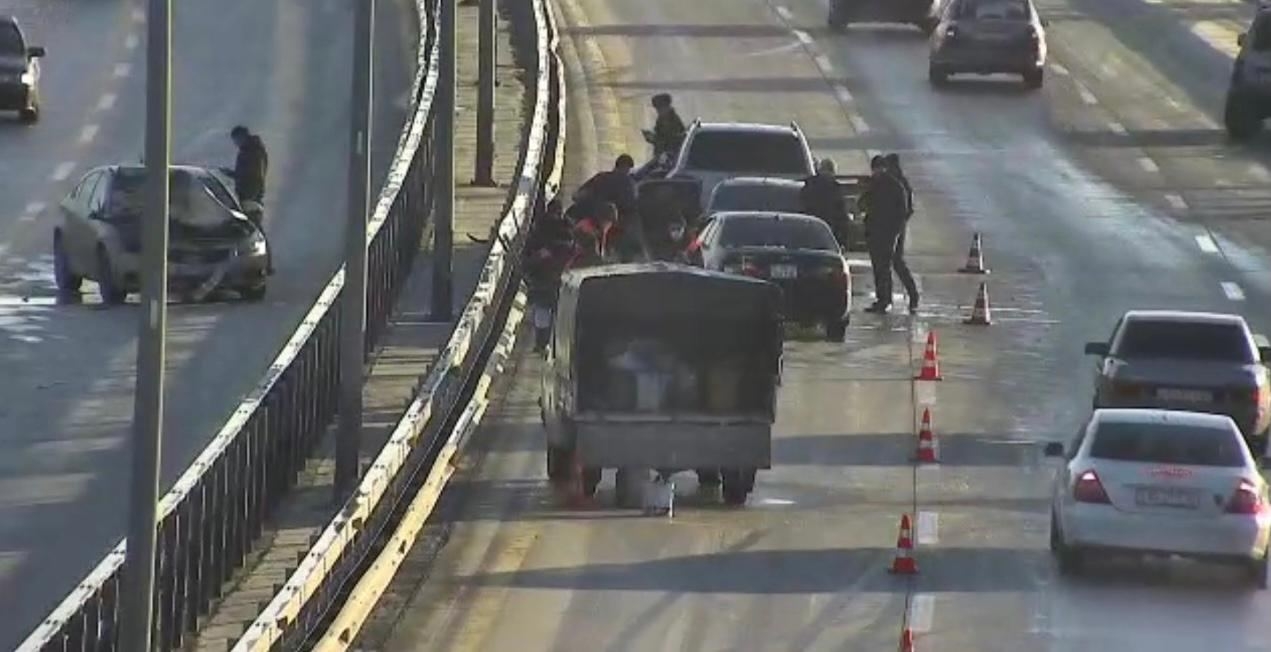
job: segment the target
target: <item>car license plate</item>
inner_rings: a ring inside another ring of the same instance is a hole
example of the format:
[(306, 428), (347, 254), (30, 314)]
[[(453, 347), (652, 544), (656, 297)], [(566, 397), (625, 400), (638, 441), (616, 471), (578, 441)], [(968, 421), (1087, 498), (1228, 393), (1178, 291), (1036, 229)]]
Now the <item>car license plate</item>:
[(1199, 390), (1191, 390), (1167, 388), (1161, 388), (1156, 390), (1156, 395), (1158, 399), (1165, 401), (1174, 401), (1190, 403), (1208, 403), (1213, 401), (1213, 393), (1209, 391)]
[(798, 277), (797, 266), (784, 264), (776, 264), (771, 266), (770, 271), (770, 277), (776, 279), (793, 279)]
[(1172, 487), (1137, 487), (1135, 494), (1136, 505), (1147, 507), (1164, 507), (1186, 509), (1197, 509), (1199, 505), (1199, 492), (1193, 489), (1188, 489)]

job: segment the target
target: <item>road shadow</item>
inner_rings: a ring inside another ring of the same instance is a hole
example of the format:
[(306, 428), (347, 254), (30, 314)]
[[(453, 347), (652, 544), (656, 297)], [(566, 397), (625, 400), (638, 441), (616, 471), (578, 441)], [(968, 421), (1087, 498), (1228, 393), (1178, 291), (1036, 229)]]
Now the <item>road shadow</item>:
[[(887, 433), (883, 434), (800, 435), (775, 438), (773, 442), (773, 466), (790, 465), (861, 466), (898, 466), (910, 462), (917, 444), (917, 436), (909, 433)], [(947, 467), (1022, 467), (1035, 464), (1040, 457), (1041, 444), (1018, 443), (986, 434), (936, 434), (939, 463)]]
[(584, 36), (618, 36), (634, 38), (778, 38), (786, 39), (790, 37), (789, 31), (782, 26), (773, 24), (613, 24), (605, 25), (575, 26), (564, 29), (563, 33)]
[(1017, 75), (951, 75), (946, 83), (934, 90), (942, 95), (1022, 97), (1037, 94), (1038, 90), (1029, 88), (1023, 84)]
[[(673, 557), (628, 563), (604, 563), (473, 575), (465, 582), (473, 585), (581, 591), (640, 591), (682, 593), (764, 595), (831, 594), (847, 590), (875, 593), (905, 593), (908, 589), (908, 577), (890, 575), (887, 570), (896, 552), (889, 548), (852, 548), (840, 549), (746, 550)], [(1036, 585), (1028, 569), (1044, 557), (1041, 550), (934, 548), (923, 552), (920, 585), (926, 592), (976, 592), (1025, 591)]]
[[(700, 91), (731, 93), (826, 93), (831, 89), (823, 77), (746, 77), (676, 80), (639, 80), (606, 82), (606, 86), (617, 89), (635, 90)], [(845, 79), (845, 83), (851, 83), (851, 79)]]

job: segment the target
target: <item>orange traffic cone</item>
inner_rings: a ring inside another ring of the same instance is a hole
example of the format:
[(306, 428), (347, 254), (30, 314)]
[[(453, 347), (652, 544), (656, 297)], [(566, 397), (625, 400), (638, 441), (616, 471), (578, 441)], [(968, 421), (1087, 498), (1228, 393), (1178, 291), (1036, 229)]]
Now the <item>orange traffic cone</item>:
[(911, 553), (913, 548), (911, 522), (908, 514), (903, 514), (901, 518), (897, 546), (897, 554), (889, 571), (891, 574), (910, 575), (917, 574), (918, 570), (916, 562)]
[(987, 284), (982, 282), (979, 287), (974, 307), (971, 315), (968, 319), (964, 320), (964, 324), (975, 325), (991, 325), (991, 316), (987, 291)]
[(936, 455), (934, 444), (934, 435), (932, 429), (930, 408), (925, 408), (923, 414), (922, 421), (918, 437), (916, 460), (919, 463), (934, 463), (938, 461)]
[(902, 631), (899, 646), (899, 652), (914, 652), (913, 634), (910, 628), (906, 626)]
[(929, 331), (925, 348), (922, 368), (919, 375), (915, 377), (915, 380), (926, 381), (941, 381), (942, 377), (939, 370), (937, 355), (937, 340), (935, 331)]
[(981, 274), (987, 274), (991, 272), (986, 268), (982, 250), (982, 241), (980, 233), (974, 233), (973, 240), (968, 255), (967, 261), (965, 266), (958, 270), (960, 273)]

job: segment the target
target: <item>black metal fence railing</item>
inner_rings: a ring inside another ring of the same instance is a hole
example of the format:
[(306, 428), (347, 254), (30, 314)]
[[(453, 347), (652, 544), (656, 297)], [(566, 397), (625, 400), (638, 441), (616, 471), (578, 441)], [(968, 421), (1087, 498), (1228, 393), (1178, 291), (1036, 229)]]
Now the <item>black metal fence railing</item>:
[[(338, 375), (339, 296), (343, 285), (343, 270), (334, 275), (253, 392), (241, 403), (219, 433), (161, 501), (156, 584), (156, 648), (169, 651), (183, 645), (233, 573), (242, 566), (268, 515), (293, 485), (311, 449), (333, 417), (340, 379)], [(416, 0), (421, 29), (411, 117), (399, 140), (397, 155), (370, 221), (368, 236), (368, 354), (382, 333), (433, 210), (430, 173), (434, 154), (431, 135), (432, 101), (438, 70), (436, 0)], [(70, 651), (112, 651), (117, 649), (118, 598), (126, 542), (120, 542), (18, 647), (19, 652)]]
[[(297, 568), (232, 649), (236, 652), (256, 652), (305, 649), (314, 636), (321, 633), (402, 515), (404, 507), (432, 480), (431, 490), (439, 492), (445, 480), (436, 481), (438, 468), (449, 462), (439, 457), (446, 447), (454, 448), (479, 418), (472, 418), (472, 401), (489, 386), (487, 365), (496, 349), (506, 349), (514, 338), (508, 318), (520, 286), (519, 262), (532, 219), (557, 192), (563, 167), (564, 90), (554, 22), (546, 0), (534, 0), (513, 6), (509, 10), (529, 12), (536, 29), (524, 58), (533, 63), (533, 115), (523, 137), (517, 175), (475, 290), (450, 339), (419, 384), (412, 403), (348, 502), (321, 534)], [(456, 428), (461, 419), (468, 427)]]

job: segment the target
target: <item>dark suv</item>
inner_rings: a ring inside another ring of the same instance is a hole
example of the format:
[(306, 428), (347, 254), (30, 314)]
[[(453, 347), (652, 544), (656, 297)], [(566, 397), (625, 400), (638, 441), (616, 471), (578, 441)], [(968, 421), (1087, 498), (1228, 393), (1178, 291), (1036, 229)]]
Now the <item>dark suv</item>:
[(1271, 7), (1262, 6), (1257, 11), (1248, 30), (1238, 36), (1239, 52), (1235, 60), (1225, 104), (1224, 119), (1226, 130), (1232, 139), (1245, 140), (1253, 136), (1260, 130), (1262, 121), (1271, 114)]
[(14, 16), (0, 16), (0, 110), (17, 111), (24, 122), (31, 123), (38, 121), (40, 109), (39, 84), (40, 78), (40, 67), (38, 59), (45, 55), (44, 47), (27, 45), (27, 39)]

